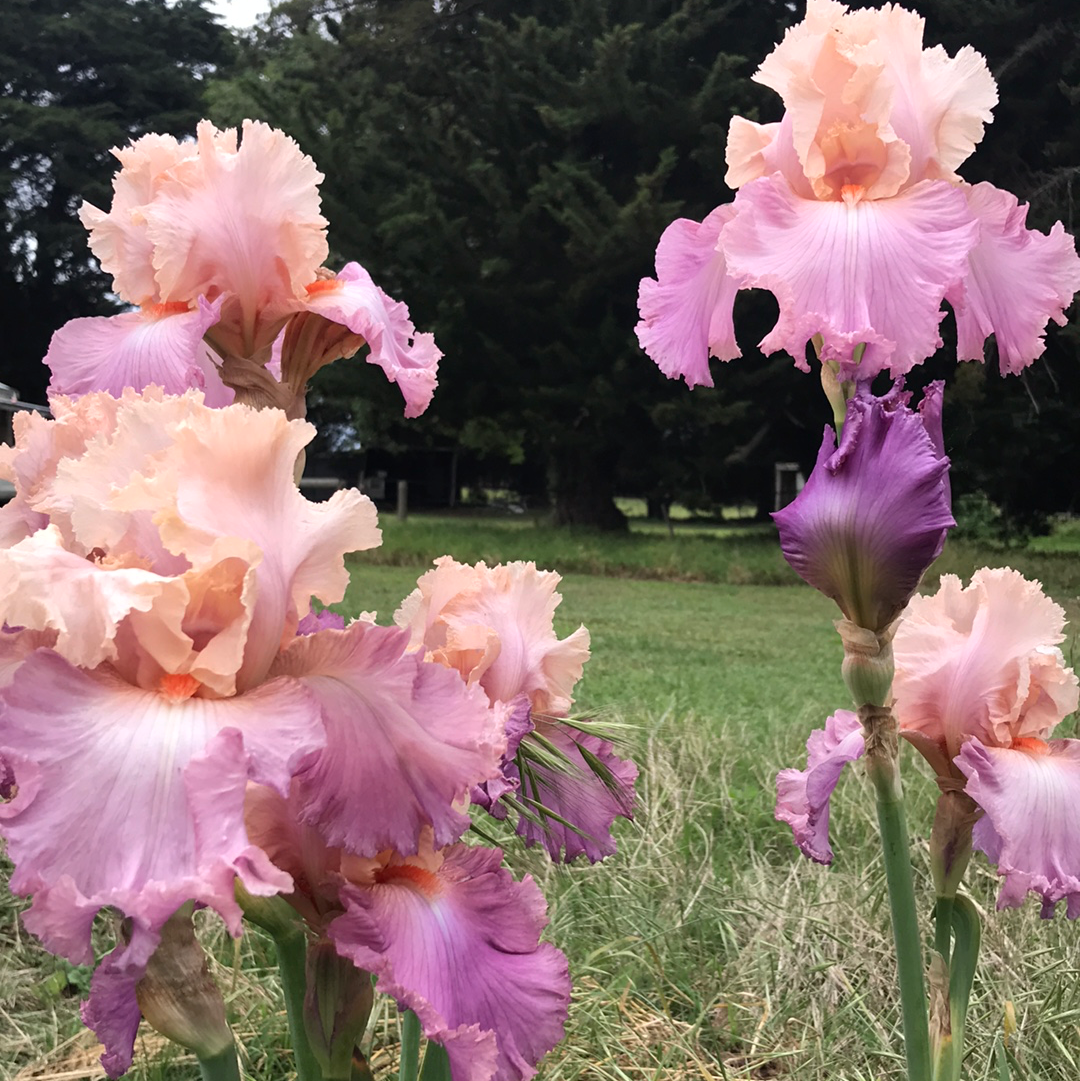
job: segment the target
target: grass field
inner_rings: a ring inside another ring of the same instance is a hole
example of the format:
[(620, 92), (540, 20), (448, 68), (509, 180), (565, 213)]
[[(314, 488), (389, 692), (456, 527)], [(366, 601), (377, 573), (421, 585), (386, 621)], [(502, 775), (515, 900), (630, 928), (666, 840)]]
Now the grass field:
[[(857, 769), (843, 780), (833, 801), (834, 867), (822, 869), (799, 857), (786, 828), (773, 820), (773, 776), (784, 765), (801, 763), (807, 733), (845, 701), (833, 607), (789, 573), (770, 534), (741, 524), (708, 529), (679, 523), (675, 538), (646, 530), (620, 539), (547, 530), (521, 517), (500, 520), (415, 518), (386, 522), (383, 548), (356, 556), (345, 612), (375, 609), (385, 623), (431, 557), (450, 550), (461, 560), (530, 558), (566, 572), (557, 629), (565, 635), (583, 621), (591, 630), (593, 650), (577, 705), (628, 724), (627, 747), (642, 767), (637, 818), (619, 831), (620, 853), (603, 865), (558, 869), (510, 844), (510, 864), (539, 878), (550, 901), (551, 937), (570, 957), (576, 992), (566, 1041), (544, 1061), (540, 1077), (553, 1081), (793, 1078), (804, 1081), (891, 1081), (901, 1076), (893, 966), (871, 794)], [(1067, 920), (1039, 921), (1037, 904), (997, 913), (995, 872), (977, 855), (968, 883), (985, 916), (984, 945), (971, 1006), (967, 1079), (998, 1079), (991, 1051), (1009, 1001), (1019, 1026), (1010, 1039), (1014, 1081), (1075, 1081), (1080, 1075), (1080, 941)], [(78, 1026), (76, 1007), (88, 973), (50, 959), (20, 927), (17, 901), (0, 898), (0, 1080), (100, 1078), (93, 1041)], [(235, 944), (207, 926), (250, 1078), (285, 1081), (290, 1070), (283, 1008), (267, 969), (265, 944), (254, 933)], [(981, 562), (1008, 563), (1041, 580), (1074, 617), (1080, 614), (1080, 559), (1070, 531), (1059, 544), (1005, 554), (952, 545), (927, 580), (943, 569), (966, 574)], [(926, 841), (936, 792), (912, 754), (906, 760), (917, 882), (930, 928)], [(194, 1065), (149, 1035), (132, 1076), (140, 1081), (179, 1081), (196, 1076)], [(388, 1047), (375, 1062), (393, 1066), (394, 1011), (384, 1009), (372, 1022)]]

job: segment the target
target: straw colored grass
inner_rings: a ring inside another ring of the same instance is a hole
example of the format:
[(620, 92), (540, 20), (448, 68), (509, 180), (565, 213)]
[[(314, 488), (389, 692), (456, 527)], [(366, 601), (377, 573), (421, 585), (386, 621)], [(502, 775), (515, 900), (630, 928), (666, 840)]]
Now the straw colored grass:
[[(593, 632), (593, 656), (580, 689), (579, 706), (628, 724), (628, 748), (641, 766), (637, 820), (620, 826), (618, 855), (599, 866), (556, 867), (507, 839), (508, 860), (517, 873), (537, 876), (550, 902), (549, 938), (569, 954), (575, 989), (567, 1037), (541, 1066), (544, 1081), (761, 1081), (899, 1081), (902, 1071), (894, 966), (872, 797), (859, 769), (849, 770), (833, 800), (834, 867), (821, 869), (798, 856), (786, 828), (773, 820), (775, 771), (802, 760), (806, 735), (844, 701), (832, 607), (807, 588), (572, 575), (565, 580), (558, 628), (564, 635), (584, 620)], [(993, 1049), (1009, 1002), (1018, 1026), (1009, 1038), (1014, 1081), (1075, 1081), (1080, 1075), (1080, 939), (1064, 916), (1042, 922), (1034, 900), (1019, 910), (996, 912), (997, 876), (978, 855), (969, 874), (970, 893), (985, 914), (983, 947), (971, 1006), (966, 1077), (973, 1081), (998, 1079)], [(102, 1078), (93, 1037), (81, 1029), (76, 1011), (89, 974), (48, 956), (20, 926), (21, 902), (0, 894), (0, 1081), (78, 1081)], [(263, 1081), (287, 1081), (292, 1069), (284, 1012), (266, 942), (256, 931), (234, 944), (205, 913), (204, 932), (234, 1022), (246, 1076)], [(383, 623), (414, 583), (421, 566), (375, 565), (362, 557), (356, 561), (346, 610), (378, 609)], [(935, 790), (915, 755), (905, 754), (915, 869), (929, 939), (931, 893), (925, 852)], [(190, 1081), (197, 1073), (191, 1058), (144, 1032), (131, 1076), (139, 1081)], [(396, 1068), (397, 1013), (383, 1001), (369, 1025), (376, 1067), (389, 1077)], [(1080, 579), (1052, 553), (1020, 553), (1066, 590)], [(481, 542), (492, 559), (507, 558), (503, 536)], [(956, 548), (945, 555), (958, 570), (973, 553)], [(108, 949), (107, 919), (102, 919), (101, 949)], [(1076, 592), (1058, 597), (1074, 608)]]

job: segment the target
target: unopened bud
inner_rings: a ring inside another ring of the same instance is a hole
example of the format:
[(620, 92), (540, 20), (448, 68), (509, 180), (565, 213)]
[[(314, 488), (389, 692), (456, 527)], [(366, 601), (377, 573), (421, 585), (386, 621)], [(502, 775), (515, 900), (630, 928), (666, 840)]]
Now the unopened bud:
[(196, 1054), (199, 1059), (211, 1059), (227, 1051), (234, 1042), (226, 1019), (224, 1002), (220, 990), (210, 975), (204, 952), (195, 937), (192, 919), (193, 904), (188, 902), (165, 923), (160, 943), (149, 962), (145, 974), (136, 987), (137, 1002), (147, 1023), (158, 1032)]
[(234, 889), (236, 899), (247, 919), (276, 938), (292, 933), (302, 928), (303, 922), (302, 915), (279, 894), (266, 897), (252, 895), (237, 879)]
[(353, 1070), (353, 1050), (364, 1032), (373, 1004), (373, 988), (370, 974), (357, 968), (351, 961), (338, 955), (333, 943), (324, 938), (309, 945), (306, 964), (306, 990), (304, 1004), (304, 1025), (310, 1047), (326, 1078), (350, 1078)]

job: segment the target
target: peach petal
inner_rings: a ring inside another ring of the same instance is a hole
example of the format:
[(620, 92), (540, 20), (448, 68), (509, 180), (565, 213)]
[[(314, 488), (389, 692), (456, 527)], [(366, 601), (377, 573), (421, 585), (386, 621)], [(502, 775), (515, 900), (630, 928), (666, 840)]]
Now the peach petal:
[(1028, 581), (1015, 570), (981, 568), (965, 589), (954, 575), (943, 575), (937, 594), (913, 597), (900, 622), (893, 643), (896, 670), (893, 708), (902, 728), (944, 749), (951, 760), (969, 739), (977, 739), (987, 747), (1010, 746), (1015, 738), (1044, 737), (1079, 704), (1076, 674), (1066, 667), (1058, 645), (1063, 639), (1064, 611), (1044, 594), (1038, 582)]
[[(565, 715), (572, 703), (571, 693), (589, 656), (589, 636), (584, 626), (560, 641), (551, 624), (562, 597), (555, 591), (561, 576), (553, 572), (538, 571), (534, 563), (517, 562), (488, 568), (482, 561), (471, 568), (444, 555), (418, 582), (418, 587), (395, 614), (395, 622), (410, 629), (412, 647), (422, 647), (442, 664), (456, 669), (471, 682), (479, 682), (491, 701), (509, 702), (522, 693), (528, 695), (534, 712)], [(492, 634), (499, 641), (497, 651), (491, 643)]]

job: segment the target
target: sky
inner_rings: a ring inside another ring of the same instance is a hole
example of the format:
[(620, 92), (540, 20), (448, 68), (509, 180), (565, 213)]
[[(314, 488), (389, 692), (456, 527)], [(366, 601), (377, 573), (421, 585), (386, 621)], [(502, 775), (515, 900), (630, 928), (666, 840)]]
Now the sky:
[(235, 28), (245, 28), (251, 26), (258, 16), (269, 10), (271, 0), (211, 0), (208, 4), (209, 9), (223, 17), (224, 22), (228, 25)]

